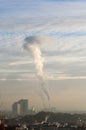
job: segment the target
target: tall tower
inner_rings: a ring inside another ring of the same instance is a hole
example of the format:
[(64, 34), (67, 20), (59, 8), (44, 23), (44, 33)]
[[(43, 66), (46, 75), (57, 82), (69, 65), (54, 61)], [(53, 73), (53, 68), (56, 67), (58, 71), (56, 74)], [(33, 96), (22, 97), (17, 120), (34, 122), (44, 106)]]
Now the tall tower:
[(12, 112), (14, 116), (19, 115), (20, 115), (20, 104), (17, 102), (15, 102), (12, 106)]
[(20, 115), (24, 115), (28, 114), (28, 100), (26, 99), (23, 99), (19, 100), (19, 101), (14, 103), (12, 106), (12, 112), (14, 116)]
[(26, 99), (22, 99), (18, 102), (20, 105), (20, 114), (22, 115), (26, 115), (28, 112), (28, 100)]

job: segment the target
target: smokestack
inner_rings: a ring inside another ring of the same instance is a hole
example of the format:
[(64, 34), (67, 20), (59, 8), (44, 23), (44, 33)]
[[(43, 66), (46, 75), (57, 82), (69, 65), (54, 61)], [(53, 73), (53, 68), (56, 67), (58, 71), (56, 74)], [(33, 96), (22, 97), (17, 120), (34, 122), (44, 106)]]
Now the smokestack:
[(44, 68), (44, 57), (43, 59), (42, 54), (39, 46), (41, 45), (39, 44), (48, 43), (49, 41), (50, 40), (45, 37), (37, 36), (30, 36), (28, 37), (27, 37), (24, 39), (25, 43), (23, 46), (25, 50), (26, 50), (31, 53), (32, 57), (34, 58), (34, 62), (36, 70), (36, 75), (41, 84), (41, 89), (42, 87), (43, 92), (48, 100), (49, 102), (50, 98), (48, 92), (45, 87), (45, 76), (43, 68), (44, 70), (43, 66)]

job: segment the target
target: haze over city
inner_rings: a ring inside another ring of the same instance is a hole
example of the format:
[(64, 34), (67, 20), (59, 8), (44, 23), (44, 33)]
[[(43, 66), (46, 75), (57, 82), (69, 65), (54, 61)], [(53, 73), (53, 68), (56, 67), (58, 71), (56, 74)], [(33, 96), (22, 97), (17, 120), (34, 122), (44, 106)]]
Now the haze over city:
[(55, 107), (59, 111), (86, 111), (86, 100), (85, 102), (86, 96), (86, 1), (84, 0), (25, 0), (0, 0), (0, 110), (10, 110), (13, 102), (17, 101), (21, 99), (29, 99), (29, 105), (34, 107), (39, 110), (45, 108), (51, 107)]

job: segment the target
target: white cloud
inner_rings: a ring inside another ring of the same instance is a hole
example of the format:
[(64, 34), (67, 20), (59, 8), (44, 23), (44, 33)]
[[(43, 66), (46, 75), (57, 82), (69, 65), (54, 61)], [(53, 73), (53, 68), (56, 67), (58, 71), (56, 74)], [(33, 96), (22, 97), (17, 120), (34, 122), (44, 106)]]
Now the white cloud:
[(25, 64), (32, 64), (34, 62), (30, 61), (17, 61), (9, 63), (9, 66), (15, 66)]

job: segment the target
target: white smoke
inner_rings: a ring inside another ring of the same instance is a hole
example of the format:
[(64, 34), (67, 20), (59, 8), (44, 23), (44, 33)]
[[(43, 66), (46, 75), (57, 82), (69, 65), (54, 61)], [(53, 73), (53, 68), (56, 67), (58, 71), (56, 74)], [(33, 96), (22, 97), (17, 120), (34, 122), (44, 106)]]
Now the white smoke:
[(37, 73), (37, 76), (42, 77), (43, 77), (44, 74), (43, 69), (43, 60), (42, 55), (40, 49), (37, 45), (33, 44), (35, 45), (29, 45), (29, 50), (30, 50), (33, 57), (34, 57), (34, 61)]
[(48, 92), (45, 87), (45, 76), (43, 68), (44, 66), (44, 62), (43, 64), (44, 59), (43, 59), (41, 51), (39, 46), (40, 44), (49, 42), (49, 40), (47, 38), (39, 36), (32, 36), (25, 38), (24, 50), (25, 48), (28, 52), (32, 53), (31, 54), (34, 58), (34, 63), (35, 65), (37, 78), (38, 78), (41, 84), (42, 89), (48, 100), (50, 99)]

